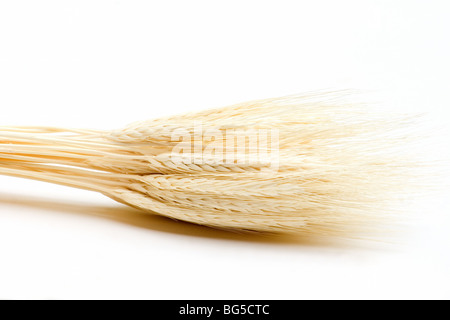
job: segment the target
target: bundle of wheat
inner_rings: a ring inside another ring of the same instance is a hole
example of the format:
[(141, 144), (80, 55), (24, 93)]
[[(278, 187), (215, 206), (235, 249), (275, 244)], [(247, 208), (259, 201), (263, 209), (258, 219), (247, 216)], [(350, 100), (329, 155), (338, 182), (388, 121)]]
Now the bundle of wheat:
[(363, 227), (370, 228), (373, 221), (385, 216), (384, 203), (391, 198), (402, 183), (401, 171), (407, 166), (389, 147), (399, 141), (392, 132), (394, 122), (368, 113), (358, 106), (337, 104), (333, 92), (253, 101), (219, 109), (135, 123), (123, 129), (110, 132), (41, 127), (0, 127), (0, 174), (33, 179), (100, 192), (122, 203), (151, 212), (177, 219), (213, 227), (272, 232), (294, 232), (324, 234), (341, 234)]

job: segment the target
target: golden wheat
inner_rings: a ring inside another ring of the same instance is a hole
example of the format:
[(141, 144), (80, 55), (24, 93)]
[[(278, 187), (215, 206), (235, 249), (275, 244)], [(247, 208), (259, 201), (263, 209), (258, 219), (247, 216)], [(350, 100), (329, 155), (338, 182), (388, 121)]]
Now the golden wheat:
[(404, 143), (394, 132), (397, 122), (368, 112), (360, 106), (339, 103), (335, 93), (321, 93), (247, 102), (224, 108), (135, 123), (123, 129), (110, 132), (56, 128), (26, 127), (0, 127), (0, 174), (29, 178), (100, 192), (118, 201), (143, 210), (186, 221), (214, 227), (257, 231), (326, 234), (345, 234), (350, 231), (366, 229), (386, 215), (388, 202), (405, 183), (403, 174), (408, 165), (391, 147)]

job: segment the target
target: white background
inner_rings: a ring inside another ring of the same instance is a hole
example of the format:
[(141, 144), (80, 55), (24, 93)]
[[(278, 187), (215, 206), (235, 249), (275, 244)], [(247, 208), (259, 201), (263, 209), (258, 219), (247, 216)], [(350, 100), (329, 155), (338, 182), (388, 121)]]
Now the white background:
[[(118, 128), (133, 121), (230, 104), (252, 99), (272, 97), (312, 90), (352, 88), (375, 94), (375, 101), (389, 110), (426, 111), (445, 128), (450, 114), (450, 7), (448, 1), (242, 1), (0, 1), (0, 125), (47, 125), (104, 129)], [(0, 298), (86, 298), (221, 299), (410, 298), (450, 298), (450, 227), (448, 189), (416, 206), (417, 217), (398, 242), (383, 244), (347, 242), (343, 244), (290, 239), (283, 241), (221, 232), (151, 216), (143, 216), (100, 195), (37, 182), (0, 177)], [(437, 152), (449, 154), (445, 143)]]

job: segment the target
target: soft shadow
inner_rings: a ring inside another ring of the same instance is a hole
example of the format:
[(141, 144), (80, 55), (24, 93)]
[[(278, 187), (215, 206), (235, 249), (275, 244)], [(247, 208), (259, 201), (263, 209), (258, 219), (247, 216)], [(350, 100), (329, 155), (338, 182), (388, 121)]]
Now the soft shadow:
[(60, 213), (94, 216), (136, 227), (164, 233), (168, 233), (192, 237), (236, 241), (254, 242), (287, 245), (287, 244), (298, 245), (335, 247), (347, 246), (347, 243), (333, 239), (318, 237), (295, 235), (287, 235), (251, 232), (242, 232), (234, 230), (222, 230), (171, 219), (157, 215), (147, 214), (141, 211), (120, 204), (103, 206), (89, 204), (64, 202), (52, 199), (32, 198), (34, 197), (24, 196), (0, 194), (0, 203), (10, 205), (43, 209), (49, 211)]

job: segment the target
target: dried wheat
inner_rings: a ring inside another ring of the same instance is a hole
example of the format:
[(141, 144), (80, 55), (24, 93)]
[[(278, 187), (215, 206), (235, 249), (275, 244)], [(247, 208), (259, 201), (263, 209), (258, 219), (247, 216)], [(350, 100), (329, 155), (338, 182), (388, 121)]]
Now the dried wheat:
[[(368, 230), (373, 223), (385, 216), (388, 201), (395, 196), (395, 191), (404, 186), (404, 174), (409, 165), (391, 147), (404, 143), (394, 132), (396, 122), (370, 113), (360, 106), (339, 104), (334, 92), (253, 101), (219, 109), (135, 123), (123, 129), (110, 132), (55, 128), (27, 127), (0, 127), (0, 174), (29, 178), (100, 192), (120, 202), (151, 212), (186, 221), (214, 227), (273, 232), (295, 232), (321, 234), (344, 234), (365, 226)], [(249, 141), (257, 141), (261, 132), (273, 132), (277, 134), (276, 143), (250, 145)], [(241, 141), (227, 150), (227, 143)], [(215, 153), (208, 153), (208, 146), (213, 146)], [(184, 140), (177, 139), (183, 135), (189, 139)], [(181, 148), (183, 153), (173, 152)]]

